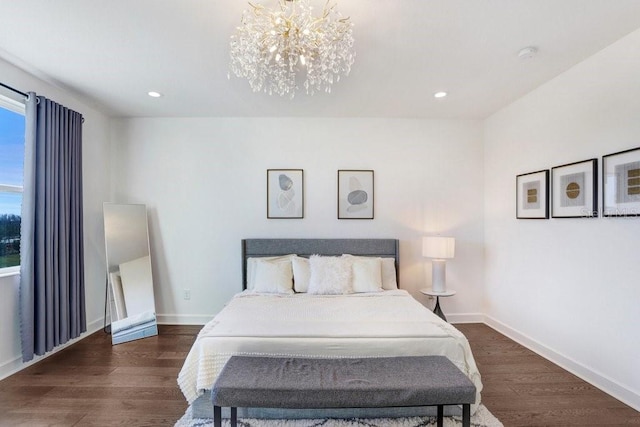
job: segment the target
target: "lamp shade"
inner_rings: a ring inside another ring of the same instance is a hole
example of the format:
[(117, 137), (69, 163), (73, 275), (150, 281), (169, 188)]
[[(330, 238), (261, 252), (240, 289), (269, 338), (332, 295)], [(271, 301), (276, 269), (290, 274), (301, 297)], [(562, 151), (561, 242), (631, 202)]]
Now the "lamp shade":
[(423, 237), (422, 253), (424, 257), (438, 259), (445, 259), (454, 258), (455, 248), (455, 238), (451, 237), (432, 236)]

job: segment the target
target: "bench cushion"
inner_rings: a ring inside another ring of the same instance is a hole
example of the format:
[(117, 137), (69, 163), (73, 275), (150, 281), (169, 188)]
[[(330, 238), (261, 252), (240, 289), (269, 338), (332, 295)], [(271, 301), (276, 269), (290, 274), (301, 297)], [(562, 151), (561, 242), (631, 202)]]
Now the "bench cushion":
[(441, 405), (475, 403), (475, 386), (460, 370), (444, 356), (431, 356), (334, 359), (232, 356), (222, 370), (212, 389), (212, 401), (215, 406), (236, 407), (288, 408), (364, 408)]

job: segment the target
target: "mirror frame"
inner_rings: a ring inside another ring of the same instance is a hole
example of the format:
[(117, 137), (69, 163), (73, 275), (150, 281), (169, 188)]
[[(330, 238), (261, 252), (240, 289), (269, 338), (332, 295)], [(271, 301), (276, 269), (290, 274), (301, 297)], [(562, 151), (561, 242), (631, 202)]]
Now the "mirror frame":
[(107, 284), (107, 299), (105, 303), (105, 314), (108, 303), (112, 340), (113, 345), (157, 335), (158, 335), (149, 237), (147, 207), (143, 204), (125, 204), (104, 202), (103, 211)]

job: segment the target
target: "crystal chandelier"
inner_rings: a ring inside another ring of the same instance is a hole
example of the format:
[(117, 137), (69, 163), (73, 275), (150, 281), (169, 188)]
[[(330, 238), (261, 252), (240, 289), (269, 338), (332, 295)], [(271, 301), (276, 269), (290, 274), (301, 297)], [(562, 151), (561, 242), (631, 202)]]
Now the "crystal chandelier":
[(230, 41), (230, 71), (239, 77), (247, 78), (254, 92), (262, 91), (269, 94), (287, 95), (292, 99), (301, 81), (306, 93), (312, 95), (319, 91), (331, 92), (332, 84), (340, 80), (341, 75), (349, 75), (354, 59), (352, 24), (348, 17), (344, 18), (336, 9), (336, 5), (327, 0), (321, 15), (315, 17), (308, 0), (279, 0), (279, 10), (270, 10), (262, 5), (249, 3), (251, 8), (244, 11), (240, 25)]

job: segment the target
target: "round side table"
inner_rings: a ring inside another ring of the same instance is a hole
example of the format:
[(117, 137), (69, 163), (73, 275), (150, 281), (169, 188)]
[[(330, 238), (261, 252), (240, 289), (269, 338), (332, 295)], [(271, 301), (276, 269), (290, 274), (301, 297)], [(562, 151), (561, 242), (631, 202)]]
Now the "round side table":
[(447, 321), (446, 317), (442, 311), (439, 304), (439, 297), (447, 297), (452, 296), (456, 294), (456, 290), (447, 290), (443, 292), (434, 291), (430, 288), (426, 289), (421, 289), (420, 292), (425, 295), (433, 297), (436, 297), (436, 304), (433, 310), (433, 312), (445, 321)]

